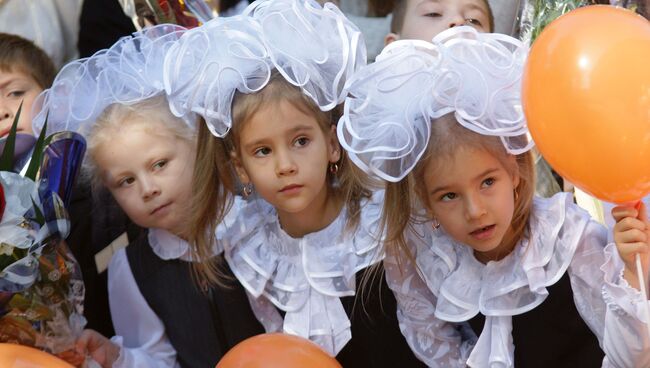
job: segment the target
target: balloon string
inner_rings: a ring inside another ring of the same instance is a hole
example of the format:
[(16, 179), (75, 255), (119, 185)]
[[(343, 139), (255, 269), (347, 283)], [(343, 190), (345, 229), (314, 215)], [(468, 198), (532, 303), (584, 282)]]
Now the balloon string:
[(636, 253), (636, 266), (640, 289), (643, 300), (645, 304), (645, 308), (643, 308), (645, 313), (646, 326), (648, 330), (648, 335), (650, 338), (650, 304), (648, 303), (648, 299), (646, 286), (646, 282), (643, 271), (642, 267), (640, 254)]

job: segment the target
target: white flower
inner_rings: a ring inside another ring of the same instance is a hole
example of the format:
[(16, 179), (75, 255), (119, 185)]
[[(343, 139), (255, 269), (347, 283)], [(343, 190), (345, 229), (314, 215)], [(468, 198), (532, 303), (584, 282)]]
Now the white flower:
[(0, 255), (12, 256), (14, 247), (10, 245), (5, 243), (0, 243)]

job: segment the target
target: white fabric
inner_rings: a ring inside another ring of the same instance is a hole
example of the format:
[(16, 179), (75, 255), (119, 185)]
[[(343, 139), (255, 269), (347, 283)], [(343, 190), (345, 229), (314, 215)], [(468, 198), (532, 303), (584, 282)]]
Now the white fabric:
[(58, 73), (51, 87), (40, 94), (34, 103), (32, 114), (34, 118), (32, 124), (35, 133), (40, 133), (48, 116), (47, 130), (48, 135), (58, 131), (70, 130), (86, 134), (96, 119), (110, 104), (117, 103), (129, 105), (163, 93), (163, 78), (162, 67), (165, 54), (171, 45), (178, 39), (185, 29), (177, 25), (163, 24), (135, 33), (131, 36), (122, 38), (109, 49), (101, 50), (92, 56), (69, 63)]
[[(559, 194), (549, 199), (535, 199), (530, 220), (531, 238), (520, 241), (514, 251), (502, 260), (484, 265), (476, 260), (470, 248), (454, 241), (440, 229), (434, 232), (422, 230), (420, 236), (411, 236), (411, 244), (422, 278), (418, 277), (415, 266), (407, 263), (405, 273), (396, 272), (393, 257), (387, 257), (387, 279), (398, 300), (400, 326), (409, 344), (421, 360), (432, 366), (510, 367), (514, 364), (514, 347), (512, 339), (512, 316), (528, 312), (543, 302), (548, 295), (546, 287), (553, 285), (568, 271), (576, 307), (585, 322), (598, 339), (606, 355), (603, 367), (639, 367), (650, 361), (650, 346), (641, 321), (640, 299), (636, 293), (620, 281), (621, 265), (615, 263), (616, 251), (606, 251), (607, 238), (605, 228), (590, 219), (588, 214), (573, 204), (569, 195)], [(479, 312), (486, 316), (484, 331), (478, 339), (464, 337), (456, 323), (469, 320)], [(603, 281), (609, 281), (602, 290)]]
[(172, 113), (180, 117), (193, 112), (203, 117), (213, 135), (223, 138), (232, 125), (231, 107), (236, 91), (247, 94), (256, 92), (267, 86), (272, 70), (277, 70), (289, 82), (299, 88), (326, 112), (342, 102), (345, 96), (344, 85), (349, 76), (366, 62), (365, 44), (359, 30), (331, 2), (321, 6), (313, 0), (254, 1), (240, 16), (215, 18), (204, 25), (188, 31), (168, 52), (164, 64), (165, 90), (169, 96)]
[(531, 148), (533, 142), (526, 137), (528, 131), (521, 103), (521, 80), (528, 50), (520, 41), (506, 35), (478, 33), (474, 27), (453, 27), (437, 35), (431, 43), (419, 40), (399, 40), (388, 45), (377, 58), (376, 62), (360, 69), (348, 82), (349, 95), (345, 102), (344, 111), (337, 129), (339, 140), (355, 164), (367, 173), (383, 180), (397, 182), (404, 178), (414, 167), (425, 151), (429, 141), (432, 121), (453, 111), (458, 122), (467, 128), (481, 134), (500, 137), (509, 154), (519, 154)]
[[(144, 297), (141, 293), (135, 280), (128, 261), (125, 249), (121, 249), (113, 256), (108, 269), (108, 288), (110, 309), (116, 336), (110, 340), (120, 347), (120, 356), (112, 367), (118, 368), (145, 367), (179, 367), (176, 357), (176, 352), (165, 333), (164, 324), (147, 303)], [(178, 259), (186, 261), (190, 259), (189, 247), (188, 243), (168, 232), (158, 229), (149, 229), (148, 238), (150, 246), (156, 255), (165, 260)]]
[(65, 62), (78, 57), (77, 44), (79, 29), (79, 19), (83, 0), (2, 0), (0, 4), (0, 32), (16, 34), (32, 41), (47, 53), (58, 70)]
[[(251, 296), (251, 303), (253, 311), (268, 332), (282, 331), (312, 340), (333, 356), (337, 354), (351, 338), (350, 322), (341, 302), (341, 297), (354, 295), (356, 290), (355, 273), (382, 260), (381, 241), (378, 235), (383, 192), (377, 192), (372, 199), (362, 203), (362, 212), (359, 227), (352, 233), (346, 231), (346, 209), (342, 210), (341, 214), (326, 228), (298, 239), (291, 237), (282, 230), (275, 209), (261, 198), (249, 201), (237, 200), (238, 220), (224, 235), (225, 255), (232, 271)], [(283, 321), (273, 305), (286, 313)]]

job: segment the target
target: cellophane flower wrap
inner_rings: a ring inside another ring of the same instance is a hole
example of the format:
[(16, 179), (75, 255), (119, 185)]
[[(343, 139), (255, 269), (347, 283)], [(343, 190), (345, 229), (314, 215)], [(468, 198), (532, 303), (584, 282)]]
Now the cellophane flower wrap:
[(79, 266), (64, 240), (69, 233), (70, 224), (64, 202), (68, 198), (85, 149), (85, 142), (78, 134), (66, 132), (47, 139), (40, 137), (30, 151), (33, 152), (27, 173), (19, 174), (20, 168), (13, 167), (14, 150), (11, 141), (16, 139), (15, 135), (0, 142), (0, 149), (4, 145), (0, 171), (0, 191), (3, 210), (0, 215), (0, 342), (16, 343), (34, 347), (54, 354), (58, 354), (72, 349), (86, 322), (83, 313), (84, 286)]

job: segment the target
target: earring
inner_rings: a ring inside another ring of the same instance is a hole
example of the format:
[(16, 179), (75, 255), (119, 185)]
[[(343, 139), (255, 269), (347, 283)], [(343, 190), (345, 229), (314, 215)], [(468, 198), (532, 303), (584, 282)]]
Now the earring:
[(330, 163), (329, 166), (329, 172), (334, 175), (338, 172), (339, 168), (339, 167), (337, 163)]
[(243, 197), (246, 198), (247, 198), (252, 195), (254, 188), (253, 189), (253, 184), (249, 182), (250, 183), (247, 183), (243, 184), (242, 193)]
[(519, 194), (517, 188), (515, 188), (514, 191), (514, 197), (515, 201), (517, 201), (519, 197)]
[(438, 219), (433, 218), (432, 221), (432, 227), (434, 231), (438, 230), (440, 226), (440, 223), (436, 220)]

